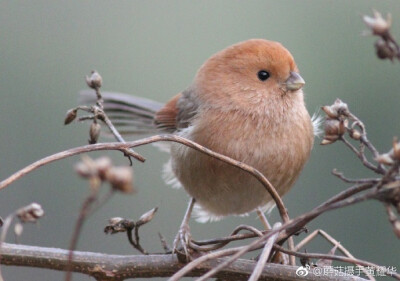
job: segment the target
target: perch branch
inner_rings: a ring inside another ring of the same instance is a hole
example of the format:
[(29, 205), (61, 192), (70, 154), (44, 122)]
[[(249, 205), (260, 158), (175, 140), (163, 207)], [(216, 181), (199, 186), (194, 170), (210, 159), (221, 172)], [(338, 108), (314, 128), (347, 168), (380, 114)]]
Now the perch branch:
[[(133, 278), (168, 277), (178, 270), (183, 266), (174, 255), (132, 255), (128, 256), (120, 255), (111, 255), (88, 252), (75, 251), (72, 263), (72, 272), (85, 274), (93, 277), (98, 280), (122, 280)], [(65, 271), (68, 263), (68, 250), (20, 245), (4, 243), (2, 251), (3, 256), (2, 263), (6, 265), (26, 266), (63, 271)], [(278, 281), (289, 280), (298, 281), (303, 279), (295, 274), (297, 267), (288, 266), (276, 264), (266, 264), (259, 280), (270, 281), (274, 280)], [(247, 260), (238, 260), (229, 267), (218, 273), (217, 277), (222, 279), (233, 280), (247, 280), (253, 271), (256, 262)], [(206, 261), (185, 276), (196, 277), (203, 275), (207, 271), (223, 261), (223, 258)], [(364, 281), (366, 279), (345, 277), (342, 281)], [(324, 280), (328, 281), (335, 280), (334, 276), (326, 276)], [(319, 276), (311, 276), (309, 280), (319, 280)]]

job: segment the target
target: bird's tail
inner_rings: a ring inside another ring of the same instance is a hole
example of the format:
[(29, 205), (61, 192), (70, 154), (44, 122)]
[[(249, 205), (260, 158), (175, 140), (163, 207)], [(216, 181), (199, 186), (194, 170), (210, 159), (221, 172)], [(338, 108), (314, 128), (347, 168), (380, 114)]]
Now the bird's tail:
[[(121, 134), (128, 135), (152, 134), (157, 132), (157, 129), (154, 123), (154, 117), (157, 111), (163, 107), (163, 104), (147, 99), (126, 94), (109, 92), (102, 92), (102, 96), (104, 100), (104, 109), (106, 113)], [(96, 96), (93, 91), (87, 90), (80, 92), (79, 104), (93, 105), (96, 101)]]

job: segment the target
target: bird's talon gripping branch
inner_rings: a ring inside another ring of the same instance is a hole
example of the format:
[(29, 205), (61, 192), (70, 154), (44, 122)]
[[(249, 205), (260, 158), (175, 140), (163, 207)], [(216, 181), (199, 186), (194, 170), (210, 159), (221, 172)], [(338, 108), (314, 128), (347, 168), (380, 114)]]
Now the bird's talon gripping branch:
[[(189, 202), (189, 204), (184, 217), (181, 224), (178, 232), (174, 240), (173, 245), (173, 250), (172, 252), (177, 254), (180, 261), (187, 263), (191, 260), (191, 254), (192, 250), (190, 247), (191, 240), (191, 235), (190, 231), (189, 222), (193, 208), (195, 203), (195, 199), (191, 198)], [(179, 251), (179, 244), (181, 245), (183, 252), (183, 253)]]
[[(177, 254), (179, 260), (186, 263), (191, 261), (192, 260), (191, 255), (193, 251), (190, 247), (191, 237), (190, 228), (188, 224), (181, 226), (175, 238), (173, 245), (173, 253)], [(180, 244), (181, 248), (179, 246)]]

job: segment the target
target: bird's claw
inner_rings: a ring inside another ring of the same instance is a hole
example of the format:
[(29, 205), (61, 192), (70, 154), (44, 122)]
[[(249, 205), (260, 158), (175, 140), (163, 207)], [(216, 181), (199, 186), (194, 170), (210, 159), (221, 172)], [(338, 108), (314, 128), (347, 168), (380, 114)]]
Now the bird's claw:
[[(187, 224), (181, 226), (174, 240), (172, 252), (177, 254), (179, 259), (181, 259), (181, 257), (184, 262), (189, 262), (191, 259), (191, 255), (192, 249), (190, 249), (190, 243), (192, 239), (189, 226)], [(180, 243), (181, 249), (179, 246)]]

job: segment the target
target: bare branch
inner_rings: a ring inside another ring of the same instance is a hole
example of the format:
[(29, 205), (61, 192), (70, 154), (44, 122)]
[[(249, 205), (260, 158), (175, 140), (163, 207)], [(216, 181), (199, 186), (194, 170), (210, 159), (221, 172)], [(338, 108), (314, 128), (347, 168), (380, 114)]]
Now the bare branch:
[[(88, 252), (75, 251), (72, 263), (72, 272), (87, 274), (99, 280), (122, 280), (132, 278), (168, 277), (183, 267), (182, 265), (174, 255), (132, 255), (128, 256), (118, 255), (111, 255)], [(68, 263), (68, 251), (60, 249), (19, 245), (4, 243), (2, 251), (3, 258), (1, 262), (6, 265), (24, 266), (65, 271)], [(260, 279), (269, 281), (276, 280), (303, 280), (295, 272), (298, 267), (287, 266), (275, 264), (266, 264)], [(235, 280), (247, 280), (254, 268), (256, 262), (247, 260), (238, 260), (229, 267), (220, 272), (217, 276), (222, 279)], [(196, 268), (185, 275), (193, 277), (200, 276), (223, 261), (225, 259), (215, 259), (202, 263), (200, 267)], [(351, 280), (362, 281), (366, 280), (355, 276), (351, 278), (345, 276), (341, 281), (349, 281)], [(326, 276), (326, 281), (335, 280), (338, 278)], [(319, 280), (319, 276), (312, 276), (312, 274), (309, 280)]]
[[(262, 272), (270, 254), (273, 246), (277, 238), (279, 233), (276, 233), (270, 237), (265, 245), (261, 255), (254, 270), (249, 279), (249, 281), (257, 281), (262, 273)], [(276, 223), (272, 229), (276, 229), (281, 226), (281, 223)]]

